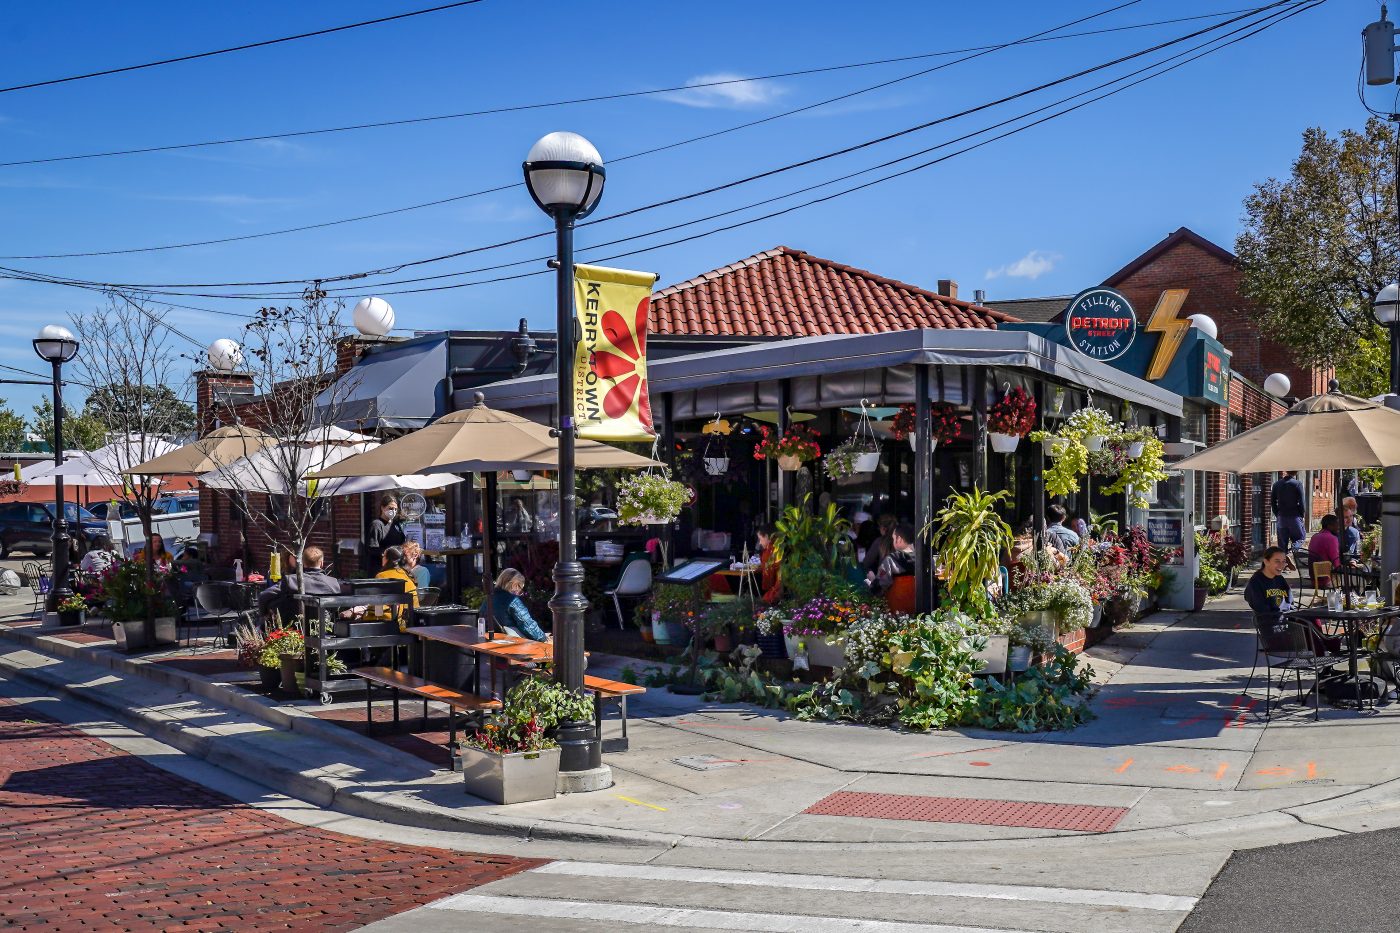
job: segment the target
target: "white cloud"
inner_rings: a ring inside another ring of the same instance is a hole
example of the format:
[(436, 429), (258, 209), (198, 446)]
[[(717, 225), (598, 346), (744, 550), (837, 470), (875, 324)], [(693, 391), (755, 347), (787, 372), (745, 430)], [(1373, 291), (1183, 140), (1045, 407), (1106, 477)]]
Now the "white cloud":
[(285, 205), (297, 203), (296, 199), (281, 197), (265, 197), (243, 194), (224, 194), (176, 195), (148, 195), (147, 198), (154, 200), (204, 204), (223, 207), (242, 207), (272, 205)]
[(750, 80), (741, 75), (726, 72), (697, 76), (687, 81), (688, 89), (661, 95), (664, 99), (687, 106), (701, 108), (746, 109), (759, 107), (777, 100), (787, 93), (787, 89), (771, 80)]
[(1058, 260), (1062, 257), (1058, 254), (1033, 249), (1024, 256), (1011, 263), (995, 269), (988, 269), (985, 275), (986, 279), (994, 279), (999, 277), (1024, 278), (1033, 280), (1052, 270)]

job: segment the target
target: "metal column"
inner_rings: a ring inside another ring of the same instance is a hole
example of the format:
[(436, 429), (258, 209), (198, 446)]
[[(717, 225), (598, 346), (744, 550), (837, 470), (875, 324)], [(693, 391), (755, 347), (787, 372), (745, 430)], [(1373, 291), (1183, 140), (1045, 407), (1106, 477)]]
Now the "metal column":
[(915, 365), (915, 417), (916, 447), (914, 459), (914, 494), (915, 528), (918, 533), (915, 548), (916, 610), (921, 613), (931, 611), (933, 604), (934, 561), (928, 537), (923, 532), (933, 520), (933, 490), (932, 409), (930, 395), (929, 366)]

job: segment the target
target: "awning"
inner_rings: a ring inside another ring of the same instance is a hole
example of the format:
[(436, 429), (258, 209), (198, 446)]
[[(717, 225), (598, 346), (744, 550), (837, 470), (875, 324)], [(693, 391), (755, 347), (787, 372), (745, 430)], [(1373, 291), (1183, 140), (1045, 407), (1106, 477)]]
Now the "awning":
[(359, 431), (375, 431), (381, 428), (410, 429), (425, 427), (449, 410), (447, 373), (448, 339), (447, 335), (435, 335), (386, 346), (365, 356), (316, 399), (319, 418)]
[[(1181, 415), (1182, 397), (1024, 330), (924, 329), (863, 335), (837, 335), (792, 339), (652, 361), (647, 369), (651, 398), (674, 394), (676, 418), (774, 406), (778, 379), (794, 380), (794, 403), (835, 407), (858, 404), (863, 397), (876, 405), (913, 401), (913, 364), (949, 367), (989, 367), (1036, 372), (1055, 380), (1169, 415)], [(545, 409), (554, 404), (557, 388), (554, 375), (510, 380), (466, 391), (484, 393), (490, 406), (508, 410)], [(944, 379), (933, 380), (933, 390), (938, 397), (963, 404), (968, 396), (962, 373), (946, 372)], [(464, 398), (457, 398), (458, 408), (470, 403)]]

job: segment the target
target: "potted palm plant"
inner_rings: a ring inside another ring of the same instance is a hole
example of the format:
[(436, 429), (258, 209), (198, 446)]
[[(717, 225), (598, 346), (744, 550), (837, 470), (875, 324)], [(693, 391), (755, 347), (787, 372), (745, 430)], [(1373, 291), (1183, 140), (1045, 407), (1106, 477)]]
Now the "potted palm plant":
[(922, 531), (923, 535), (931, 535), (934, 548), (944, 569), (946, 591), (953, 604), (968, 614), (978, 617), (988, 616), (991, 609), (987, 586), (1000, 575), (1000, 558), (1003, 552), (1009, 551), (1014, 541), (1013, 531), (996, 511), (996, 505), (1010, 495), (1005, 490), (989, 493), (974, 488), (970, 493), (954, 493), (948, 497), (946, 505)]

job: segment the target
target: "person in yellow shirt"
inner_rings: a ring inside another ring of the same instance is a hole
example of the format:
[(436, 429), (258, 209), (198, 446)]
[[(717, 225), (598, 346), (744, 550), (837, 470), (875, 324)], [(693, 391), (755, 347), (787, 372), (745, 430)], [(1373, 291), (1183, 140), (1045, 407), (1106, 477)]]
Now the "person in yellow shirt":
[[(381, 556), (382, 570), (376, 574), (376, 579), (397, 580), (403, 581), (405, 593), (411, 595), (413, 608), (418, 607), (417, 586), (412, 573), (408, 570), (408, 562), (401, 546), (390, 546), (383, 549)], [(397, 618), (401, 632), (407, 628), (408, 613), (402, 610), (402, 606), (383, 605), (372, 607), (365, 615), (365, 619), (386, 620)]]

